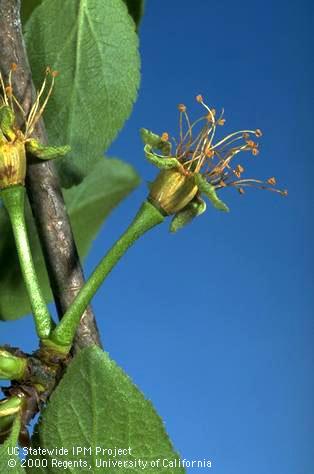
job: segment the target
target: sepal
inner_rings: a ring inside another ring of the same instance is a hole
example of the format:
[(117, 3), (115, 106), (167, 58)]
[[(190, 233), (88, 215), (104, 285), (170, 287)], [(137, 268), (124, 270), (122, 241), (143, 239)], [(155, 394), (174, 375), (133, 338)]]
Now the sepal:
[(66, 155), (71, 149), (69, 145), (62, 146), (56, 147), (58, 146), (47, 146), (42, 144), (34, 139), (28, 139), (25, 144), (26, 150), (29, 153), (40, 159), (45, 160), (49, 160), (54, 159), (58, 157)]
[(206, 180), (201, 174), (197, 173), (194, 177), (195, 178), (195, 182), (200, 192), (205, 194), (215, 208), (223, 211), (228, 212), (229, 210), (228, 206), (222, 201), (219, 199), (216, 193), (215, 188), (213, 185), (206, 181)]
[(205, 212), (206, 208), (206, 204), (204, 200), (197, 196), (184, 208), (180, 212), (176, 213), (171, 222), (170, 227), (170, 232), (174, 233), (181, 229), (192, 221), (196, 217), (200, 215)]

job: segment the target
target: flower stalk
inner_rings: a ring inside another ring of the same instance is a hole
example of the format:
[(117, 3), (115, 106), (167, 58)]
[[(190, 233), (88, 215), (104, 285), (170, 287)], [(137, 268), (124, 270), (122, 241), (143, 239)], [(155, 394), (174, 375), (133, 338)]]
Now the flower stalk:
[(29, 299), (35, 322), (37, 333), (40, 339), (44, 339), (48, 337), (52, 328), (52, 320), (48, 311), (40, 286), (35, 269), (31, 253), (26, 226), (24, 211), (25, 193), (25, 187), (18, 185), (1, 190), (0, 194), (4, 205), (8, 213), (11, 223), (17, 250), (20, 265)]
[(164, 215), (149, 202), (145, 200), (131, 224), (120, 238), (109, 251), (96, 268), (79, 293), (68, 310), (64, 315), (61, 321), (53, 331), (49, 339), (60, 346), (71, 346), (78, 323), (85, 309), (100, 286), (111, 271), (128, 249), (137, 240), (143, 235), (158, 224), (162, 223), (164, 219)]
[(25, 357), (20, 357), (13, 354), (9, 351), (4, 348), (0, 348), (0, 379), (5, 380), (22, 380), (27, 372), (27, 361)]

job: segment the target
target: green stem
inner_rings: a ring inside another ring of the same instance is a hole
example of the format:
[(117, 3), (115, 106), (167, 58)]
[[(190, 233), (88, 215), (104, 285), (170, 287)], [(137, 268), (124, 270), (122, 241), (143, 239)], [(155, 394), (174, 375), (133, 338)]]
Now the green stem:
[(44, 339), (48, 337), (52, 328), (52, 320), (46, 306), (37, 277), (30, 249), (27, 232), (24, 213), (25, 190), (23, 186), (16, 185), (0, 191), (1, 197), (10, 219), (16, 244), (20, 264), (23, 277), (26, 287), (31, 307), (34, 317), (37, 333), (40, 339)]
[(151, 204), (145, 200), (133, 221), (125, 232), (104, 257), (80, 291), (58, 325), (51, 334), (50, 339), (57, 344), (67, 346), (71, 344), (73, 340), (77, 326), (82, 315), (92, 298), (107, 276), (127, 250), (139, 237), (155, 226), (163, 222), (164, 216)]

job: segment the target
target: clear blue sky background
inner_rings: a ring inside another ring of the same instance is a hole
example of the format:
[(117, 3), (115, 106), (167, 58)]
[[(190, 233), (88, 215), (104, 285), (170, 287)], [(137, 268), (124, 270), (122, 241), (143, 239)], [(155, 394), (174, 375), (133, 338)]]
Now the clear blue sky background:
[[(142, 59), (142, 85), (133, 114), (111, 149), (111, 155), (123, 158), (134, 165), (143, 178), (143, 184), (110, 217), (95, 242), (85, 267), (88, 274), (106, 249), (124, 229), (147, 192), (145, 182), (155, 177), (155, 170), (144, 161), (138, 129), (143, 126), (161, 132), (177, 133), (177, 103), (184, 102), (197, 112), (193, 97), (201, 92), (209, 104), (219, 110), (224, 107), (227, 120), (224, 131), (260, 127), (263, 131), (260, 155), (256, 158), (245, 155), (241, 161), (250, 176), (265, 178), (275, 175), (280, 186), (289, 190), (288, 198), (263, 191), (249, 190), (244, 197), (232, 190), (223, 190), (223, 197), (232, 210), (229, 214), (220, 213), (209, 206), (206, 213), (176, 235), (169, 235), (166, 225), (154, 230), (132, 249), (111, 275), (93, 302), (105, 347), (153, 402), (165, 422), (176, 449), (186, 459), (212, 458), (214, 472), (218, 474), (312, 474), (314, 462), (313, 447), (313, 370), (313, 194), (311, 190), (313, 175), (313, 60), (311, 52), (313, 5), (310, 0), (286, 1), (170, 1), (149, 0), (140, 32)], [(31, 318), (1, 326), (3, 342), (10, 342), (31, 351), (36, 345)]]

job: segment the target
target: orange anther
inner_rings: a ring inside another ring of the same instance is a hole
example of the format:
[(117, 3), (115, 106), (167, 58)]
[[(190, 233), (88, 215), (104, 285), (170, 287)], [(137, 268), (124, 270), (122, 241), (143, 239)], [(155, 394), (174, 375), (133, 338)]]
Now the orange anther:
[(11, 97), (13, 94), (13, 88), (10, 86), (6, 86), (5, 89), (5, 91), (8, 97)]
[(239, 164), (235, 169), (234, 172), (237, 177), (240, 178), (241, 174), (244, 172), (244, 168)]
[(209, 150), (208, 148), (205, 152), (206, 156), (210, 158), (214, 156), (214, 152), (213, 150), (209, 148)]
[(186, 112), (186, 106), (183, 104), (178, 104), (178, 110), (181, 112)]

